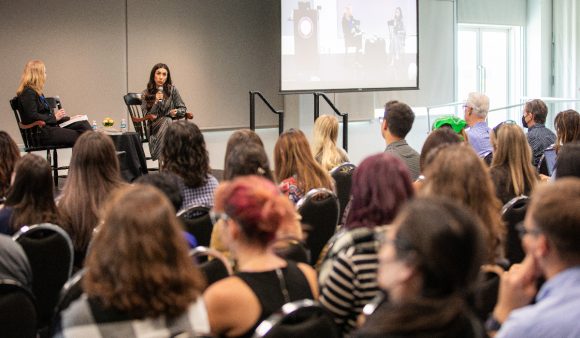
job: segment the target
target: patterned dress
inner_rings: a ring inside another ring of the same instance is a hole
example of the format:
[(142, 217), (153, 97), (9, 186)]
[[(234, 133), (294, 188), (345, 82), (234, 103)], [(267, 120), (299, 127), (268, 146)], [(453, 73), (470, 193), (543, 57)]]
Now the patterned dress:
[[(174, 86), (170, 86), (170, 96), (164, 100), (155, 102), (150, 108), (147, 107), (147, 103), (145, 99), (142, 100), (142, 109), (143, 115), (152, 114), (157, 116), (156, 120), (151, 121), (149, 141), (150, 153), (153, 160), (157, 160), (161, 152), (162, 142), (167, 129), (172, 122), (173, 118), (169, 115), (171, 110), (178, 109), (175, 118), (182, 118), (186, 114), (187, 109), (176, 87)], [(142, 91), (142, 97), (145, 98), (147, 94), (147, 90)]]

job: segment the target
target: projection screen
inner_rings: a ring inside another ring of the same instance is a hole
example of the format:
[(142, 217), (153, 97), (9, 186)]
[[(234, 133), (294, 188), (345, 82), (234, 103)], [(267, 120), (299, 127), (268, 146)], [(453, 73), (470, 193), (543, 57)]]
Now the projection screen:
[(418, 89), (418, 0), (281, 0), (281, 92), (288, 92), (385, 90)]

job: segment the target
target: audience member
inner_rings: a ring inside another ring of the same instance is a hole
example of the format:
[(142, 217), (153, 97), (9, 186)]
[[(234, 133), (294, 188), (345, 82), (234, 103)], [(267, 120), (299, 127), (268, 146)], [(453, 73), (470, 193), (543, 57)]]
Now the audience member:
[(433, 131), (439, 129), (443, 128), (447, 128), (452, 130), (459, 135), (464, 142), (469, 142), (467, 134), (465, 129), (467, 125), (466, 121), (458, 117), (453, 115), (447, 116), (442, 116), (436, 119), (433, 124), (432, 129)]
[(489, 109), (489, 98), (482, 93), (472, 92), (469, 95), (464, 107), (464, 118), (468, 126), (467, 133), (469, 142), (479, 157), (485, 159), (488, 164), (491, 162), (492, 151), (493, 149), (490, 140), (490, 129), (487, 124), (486, 120)]
[(507, 121), (501, 123), (493, 129), (491, 136), (491, 140), (494, 150), (494, 155), (490, 170), (490, 174), (496, 190), (497, 197), (505, 204), (515, 197), (523, 195), (529, 196), (536, 184), (538, 179), (537, 174), (534, 168), (531, 164), (531, 149), (525, 135), (520, 127), (512, 121)]
[(184, 118), (187, 109), (177, 89), (172, 83), (171, 74), (167, 64), (159, 63), (152, 67), (147, 87), (142, 93), (142, 111), (144, 115), (153, 115), (154, 119), (150, 122), (149, 140), (150, 152), (152, 160), (157, 160), (160, 156), (164, 138), (168, 127), (171, 123), (173, 119)]
[(170, 336), (208, 334), (210, 329), (206, 311), (201, 295), (204, 284), (202, 275), (193, 264), (181, 232), (181, 228), (169, 200), (158, 190), (152, 187), (137, 184), (122, 189), (114, 194), (104, 208), (102, 222), (86, 261), (86, 273), (82, 282), (84, 295), (63, 312), (57, 336), (90, 336), (98, 332), (104, 336), (118, 335), (122, 332), (123, 337)]
[(75, 250), (74, 261), (75, 268), (82, 267), (88, 246), (91, 240), (94, 228), (98, 225), (101, 210), (104, 204), (110, 197), (112, 192), (124, 184), (120, 174), (119, 163), (114, 145), (110, 137), (102, 133), (96, 132), (82, 134), (73, 147), (68, 176), (62, 192), (57, 202), (59, 209), (63, 215), (61, 225), (67, 232), (71, 238)]
[(294, 207), (290, 201), (278, 191), (277, 187), (269, 180), (256, 176), (246, 176), (221, 184), (216, 193), (215, 209), (216, 217), (222, 219), (224, 239), (238, 263), (238, 273), (234, 276), (223, 279), (209, 286), (203, 295), (207, 306), (212, 332), (216, 335), (230, 337), (251, 337), (260, 322), (289, 302), (304, 299), (316, 299), (318, 294), (315, 271), (307, 265), (284, 260), (273, 253), (271, 245), (280, 227), (290, 223), (296, 223)]
[[(421, 150), (420, 157), (420, 172), (424, 173), (426, 165), (426, 158), (432, 151), (445, 144), (449, 144), (462, 143), (460, 135), (456, 134), (451, 128), (441, 127), (441, 128), (433, 130), (426, 139)], [(417, 180), (412, 183), (416, 191), (418, 191), (422, 188), (424, 179), (425, 179), (424, 175), (420, 175)]]
[(421, 198), (410, 203), (395, 220), (394, 225), (386, 234), (379, 256), (379, 265), (378, 283), (383, 290), (388, 293), (388, 301), (380, 305), (368, 319), (365, 324), (354, 336), (359, 337), (456, 337), (473, 338), (486, 336), (483, 327), (465, 302), (466, 291), (473, 288), (484, 254), (482, 228), (479, 219), (458, 204), (445, 198)]
[[(525, 220), (521, 229), (522, 241), (526, 254), (524, 261), (514, 266), (502, 275), (498, 302), (491, 318), (487, 323), (490, 330), (501, 328), (496, 336), (500, 338), (511, 337), (580, 337), (580, 326), (577, 321), (580, 316), (580, 226), (580, 180), (576, 178), (564, 178), (553, 183), (541, 186), (533, 194)], [(541, 276), (547, 281), (537, 290), (538, 281)], [(534, 304), (528, 305), (535, 299)]]
[(356, 325), (356, 321), (364, 306), (379, 293), (376, 278), (378, 262), (378, 244), (374, 236), (392, 222), (406, 201), (411, 198), (414, 194), (407, 167), (404, 162), (394, 155), (387, 153), (380, 153), (367, 158), (355, 169), (351, 190), (352, 198), (345, 225), (348, 232), (335, 236), (328, 245), (330, 248), (321, 266), (319, 277), (321, 292), (320, 302), (334, 317), (336, 323), (344, 334), (349, 333)]
[(425, 172), (425, 180), (421, 195), (426, 196), (438, 197), (445, 196), (464, 204), (482, 220), (483, 232), (485, 236), (486, 250), (485, 262), (493, 264), (503, 260), (503, 243), (506, 230), (500, 215), (501, 203), (495, 195), (494, 186), (484, 162), (478, 158), (472, 148), (459, 144), (454, 144), (443, 147), (429, 155)]
[(420, 155), (412, 148), (408, 145), (405, 139), (406, 135), (410, 132), (415, 118), (414, 114), (410, 107), (405, 103), (394, 100), (386, 103), (381, 129), (382, 135), (387, 145), (385, 152), (393, 154), (401, 159), (406, 164), (411, 175), (412, 181), (416, 180), (420, 173), (419, 159)]
[(15, 164), (20, 158), (20, 152), (16, 144), (9, 134), (4, 131), (0, 131), (0, 157), (3, 161), (0, 161), (0, 204), (2, 204), (9, 188), (11, 179)]
[(547, 148), (555, 142), (556, 136), (552, 131), (545, 127), (545, 123), (548, 112), (548, 109), (545, 103), (539, 99), (534, 99), (525, 103), (522, 119), (522, 123), (523, 127), (528, 129), (527, 138), (529, 144), (532, 150), (532, 163), (534, 167), (536, 167), (546, 148)]
[(57, 145), (72, 146), (81, 133), (92, 129), (87, 120), (72, 123), (63, 128), (58, 125), (71, 119), (61, 107), (55, 114), (44, 96), (43, 91), (46, 79), (46, 68), (44, 63), (40, 60), (30, 60), (25, 66), (17, 92), (18, 100), (18, 107), (23, 124), (30, 124), (41, 119), (46, 125), (40, 128), (40, 140), (43, 144), (50, 145)]
[(44, 223), (60, 224), (61, 218), (60, 214), (54, 202), (53, 187), (53, 182), (49, 163), (42, 157), (32, 154), (27, 154), (20, 159), (16, 164), (11, 186), (8, 191), (4, 208), (0, 209), (0, 233), (5, 234), (12, 235), (19, 231), (22, 226)]
[(338, 120), (335, 116), (327, 115), (322, 115), (314, 122), (313, 137), (312, 152), (316, 160), (324, 169), (328, 171), (341, 164), (349, 161), (347, 153), (341, 148), (337, 147), (337, 142), (339, 126)]
[(232, 180), (238, 176), (255, 175), (262, 176), (272, 181), (274, 181), (270, 167), (269, 161), (262, 142), (258, 135), (254, 132), (248, 129), (243, 129), (235, 132), (231, 135), (228, 141), (224, 162), (224, 169), (223, 180)]
[(302, 131), (294, 129), (290, 129), (279, 136), (274, 149), (275, 177), (279, 183), (279, 187), (282, 192), (287, 195), (292, 202), (296, 203), (310, 190), (316, 188), (326, 188), (334, 191), (333, 181), (328, 172), (319, 165), (314, 158), (311, 151), (306, 137)]
[(554, 123), (557, 135), (555, 146), (556, 152), (558, 153), (561, 147), (567, 143), (580, 141), (580, 114), (574, 110), (571, 109), (560, 112), (555, 118)]
[(193, 206), (213, 207), (214, 191), (218, 184), (217, 179), (210, 174), (209, 157), (204, 138), (202, 133), (196, 124), (183, 121), (170, 124), (167, 130), (163, 142), (160, 158), (161, 160), (160, 167), (162, 171), (167, 171), (176, 174), (179, 179), (179, 184), (183, 199), (182, 205), (180, 209), (186, 209)]
[(571, 176), (580, 178), (580, 142), (571, 142), (561, 146), (556, 163), (556, 173), (555, 178), (558, 179)]

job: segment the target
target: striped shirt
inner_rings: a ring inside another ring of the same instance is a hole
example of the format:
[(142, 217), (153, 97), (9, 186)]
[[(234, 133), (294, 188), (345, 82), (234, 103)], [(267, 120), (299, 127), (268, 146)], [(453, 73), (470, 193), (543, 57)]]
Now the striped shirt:
[(528, 130), (527, 136), (528, 142), (532, 150), (532, 163), (535, 168), (544, 153), (544, 150), (554, 143), (556, 139), (556, 135), (549, 129), (543, 124), (536, 123), (535, 125), (530, 127)]
[(468, 136), (469, 142), (477, 154), (480, 158), (484, 158), (492, 152), (493, 150), (490, 140), (490, 129), (486, 122), (478, 122), (465, 131)]
[(375, 239), (370, 239), (366, 242), (360, 242), (339, 252), (332, 262), (330, 270), (324, 281), (320, 281), (321, 292), (319, 300), (322, 306), (332, 314), (337, 325), (343, 334), (347, 334), (356, 327), (356, 321), (364, 306), (370, 302), (379, 292), (377, 280), (378, 258), (378, 244)]

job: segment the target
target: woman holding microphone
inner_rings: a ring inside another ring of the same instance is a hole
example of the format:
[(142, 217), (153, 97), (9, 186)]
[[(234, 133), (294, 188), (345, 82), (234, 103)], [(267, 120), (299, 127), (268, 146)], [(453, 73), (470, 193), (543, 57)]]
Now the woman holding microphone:
[(142, 111), (144, 116), (149, 115), (153, 117), (150, 124), (150, 135), (149, 139), (150, 153), (153, 160), (157, 160), (161, 151), (160, 145), (167, 128), (174, 119), (184, 118), (187, 109), (176, 87), (172, 85), (170, 70), (166, 64), (159, 63), (152, 67), (149, 81), (146, 88), (142, 93)]

